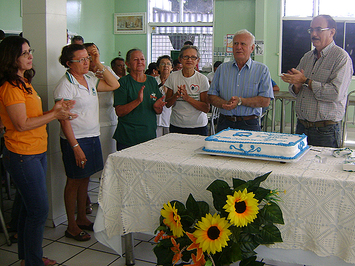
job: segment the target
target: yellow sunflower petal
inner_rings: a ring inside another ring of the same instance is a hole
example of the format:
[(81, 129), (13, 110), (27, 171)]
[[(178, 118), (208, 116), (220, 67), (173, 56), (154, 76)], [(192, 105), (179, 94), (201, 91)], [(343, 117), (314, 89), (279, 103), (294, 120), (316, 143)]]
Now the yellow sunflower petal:
[(179, 237), (183, 236), (183, 230), (181, 222), (181, 218), (178, 214), (174, 204), (172, 207), (170, 201), (168, 204), (164, 204), (163, 207), (162, 211), (161, 209), (161, 214), (165, 219), (163, 220), (164, 224), (165, 224), (172, 230), (173, 234), (175, 237)]
[(223, 208), (229, 213), (227, 218), (231, 221), (231, 223), (238, 227), (242, 227), (254, 221), (259, 211), (258, 204), (258, 200), (254, 198), (255, 194), (251, 192), (249, 194), (246, 188), (242, 191), (235, 191), (233, 196), (229, 195), (228, 194), (226, 204)]
[(204, 217), (197, 223), (195, 232), (193, 234), (196, 238), (196, 243), (199, 243), (199, 247), (205, 252), (214, 254), (221, 251), (223, 247), (227, 246), (227, 241), (229, 241), (229, 236), (232, 232), (227, 228), (230, 226), (226, 220), (222, 218), (217, 214), (212, 215), (208, 214)]

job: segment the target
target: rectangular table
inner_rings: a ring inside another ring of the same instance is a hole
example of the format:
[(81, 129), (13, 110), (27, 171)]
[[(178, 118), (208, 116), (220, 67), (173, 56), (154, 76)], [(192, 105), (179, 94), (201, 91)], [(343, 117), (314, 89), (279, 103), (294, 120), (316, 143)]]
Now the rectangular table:
[(343, 158), (333, 158), (331, 148), (314, 147), (297, 162), (289, 163), (196, 154), (196, 150), (204, 145), (204, 137), (200, 136), (177, 134), (169, 134), (164, 136), (110, 155), (106, 163), (102, 176), (98, 201), (100, 206), (95, 223), (95, 235), (99, 241), (121, 253), (121, 235), (134, 232), (153, 232), (159, 225), (160, 211), (163, 204), (175, 199), (185, 203), (189, 194), (192, 193), (196, 200), (204, 200), (212, 206), (212, 195), (206, 189), (210, 183), (216, 179), (224, 179), (231, 185), (232, 178), (240, 178), (248, 181), (266, 172), (273, 171), (262, 186), (273, 189), (285, 190), (286, 194), (281, 193), (280, 206), (284, 215), (285, 225), (279, 226), (284, 242), (269, 246), (266, 252), (263, 246), (258, 250), (258, 254), (267, 258), (292, 262), (290, 258), (281, 257), (290, 251), (299, 252), (293, 255), (296, 263), (309, 265), (309, 259), (297, 254), (300, 252), (318, 255), (314, 265), (350, 265), (344, 262), (355, 263), (355, 173), (342, 171)]

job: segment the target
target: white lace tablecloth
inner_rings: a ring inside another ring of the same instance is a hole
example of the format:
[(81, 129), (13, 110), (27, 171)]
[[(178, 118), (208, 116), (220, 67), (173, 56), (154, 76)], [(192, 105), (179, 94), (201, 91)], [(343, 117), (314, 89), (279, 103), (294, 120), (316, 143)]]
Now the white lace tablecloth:
[(173, 200), (178, 200), (184, 203), (191, 192), (196, 200), (204, 200), (212, 206), (211, 193), (205, 189), (216, 179), (226, 180), (231, 186), (232, 177), (249, 180), (272, 170), (272, 174), (261, 186), (287, 192), (280, 194), (282, 201), (279, 203), (284, 215), (285, 225), (279, 226), (284, 242), (269, 246), (271, 248), (280, 248), (286, 250), (309, 250), (321, 257), (335, 256), (348, 263), (355, 263), (355, 173), (342, 171), (343, 158), (332, 157), (332, 149), (328, 148), (314, 147), (297, 162), (284, 163), (269, 161), (197, 154), (196, 150), (204, 145), (204, 137), (178, 134), (169, 134), (164, 136), (110, 155), (106, 163), (102, 176), (99, 195), (99, 210), (95, 223), (95, 234), (100, 241), (120, 252), (120, 235), (132, 232), (153, 232), (159, 225), (160, 211), (164, 203)]

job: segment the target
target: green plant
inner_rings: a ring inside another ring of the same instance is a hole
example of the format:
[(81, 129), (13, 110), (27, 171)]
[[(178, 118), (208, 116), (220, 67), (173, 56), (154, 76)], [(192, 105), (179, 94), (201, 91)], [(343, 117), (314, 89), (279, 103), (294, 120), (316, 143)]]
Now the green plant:
[(249, 181), (234, 178), (232, 188), (224, 180), (216, 180), (209, 185), (207, 190), (212, 192), (213, 205), (216, 212), (212, 215), (208, 204), (203, 201), (198, 201), (190, 194), (185, 204), (174, 200), (164, 205), (161, 213), (160, 224), (155, 233), (159, 232), (154, 240), (159, 243), (154, 247), (154, 252), (157, 258), (157, 264), (165, 266), (178, 264), (178, 263), (194, 265), (211, 265), (220, 266), (239, 261), (241, 266), (257, 266), (265, 264), (257, 260), (255, 249), (260, 245), (271, 244), (282, 241), (281, 233), (275, 224), (284, 224), (282, 212), (277, 203), (279, 200), (278, 191), (260, 187), (261, 182), (265, 181), (270, 172)]

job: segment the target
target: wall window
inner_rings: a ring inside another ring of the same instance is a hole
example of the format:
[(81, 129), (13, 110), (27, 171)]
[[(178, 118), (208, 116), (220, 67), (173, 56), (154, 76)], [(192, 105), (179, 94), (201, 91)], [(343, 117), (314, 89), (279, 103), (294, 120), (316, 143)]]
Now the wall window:
[(310, 40), (310, 35), (307, 33), (312, 17), (322, 14), (328, 14), (332, 16), (337, 23), (337, 33), (335, 39), (335, 43), (347, 51), (352, 59), (354, 68), (355, 58), (355, 1), (343, 0), (337, 0), (336, 4), (330, 0), (284, 0), (284, 11), (282, 25), (282, 47), (281, 72), (284, 73), (291, 68), (297, 66), (302, 56), (313, 47)]
[(172, 56), (174, 60), (177, 56), (179, 51), (185, 41), (190, 40), (198, 47), (201, 55), (199, 66), (200, 70), (205, 64), (212, 64), (213, 50), (213, 0), (149, 0), (149, 14), (148, 18), (151, 29), (151, 60), (156, 61), (159, 56), (167, 54)]

